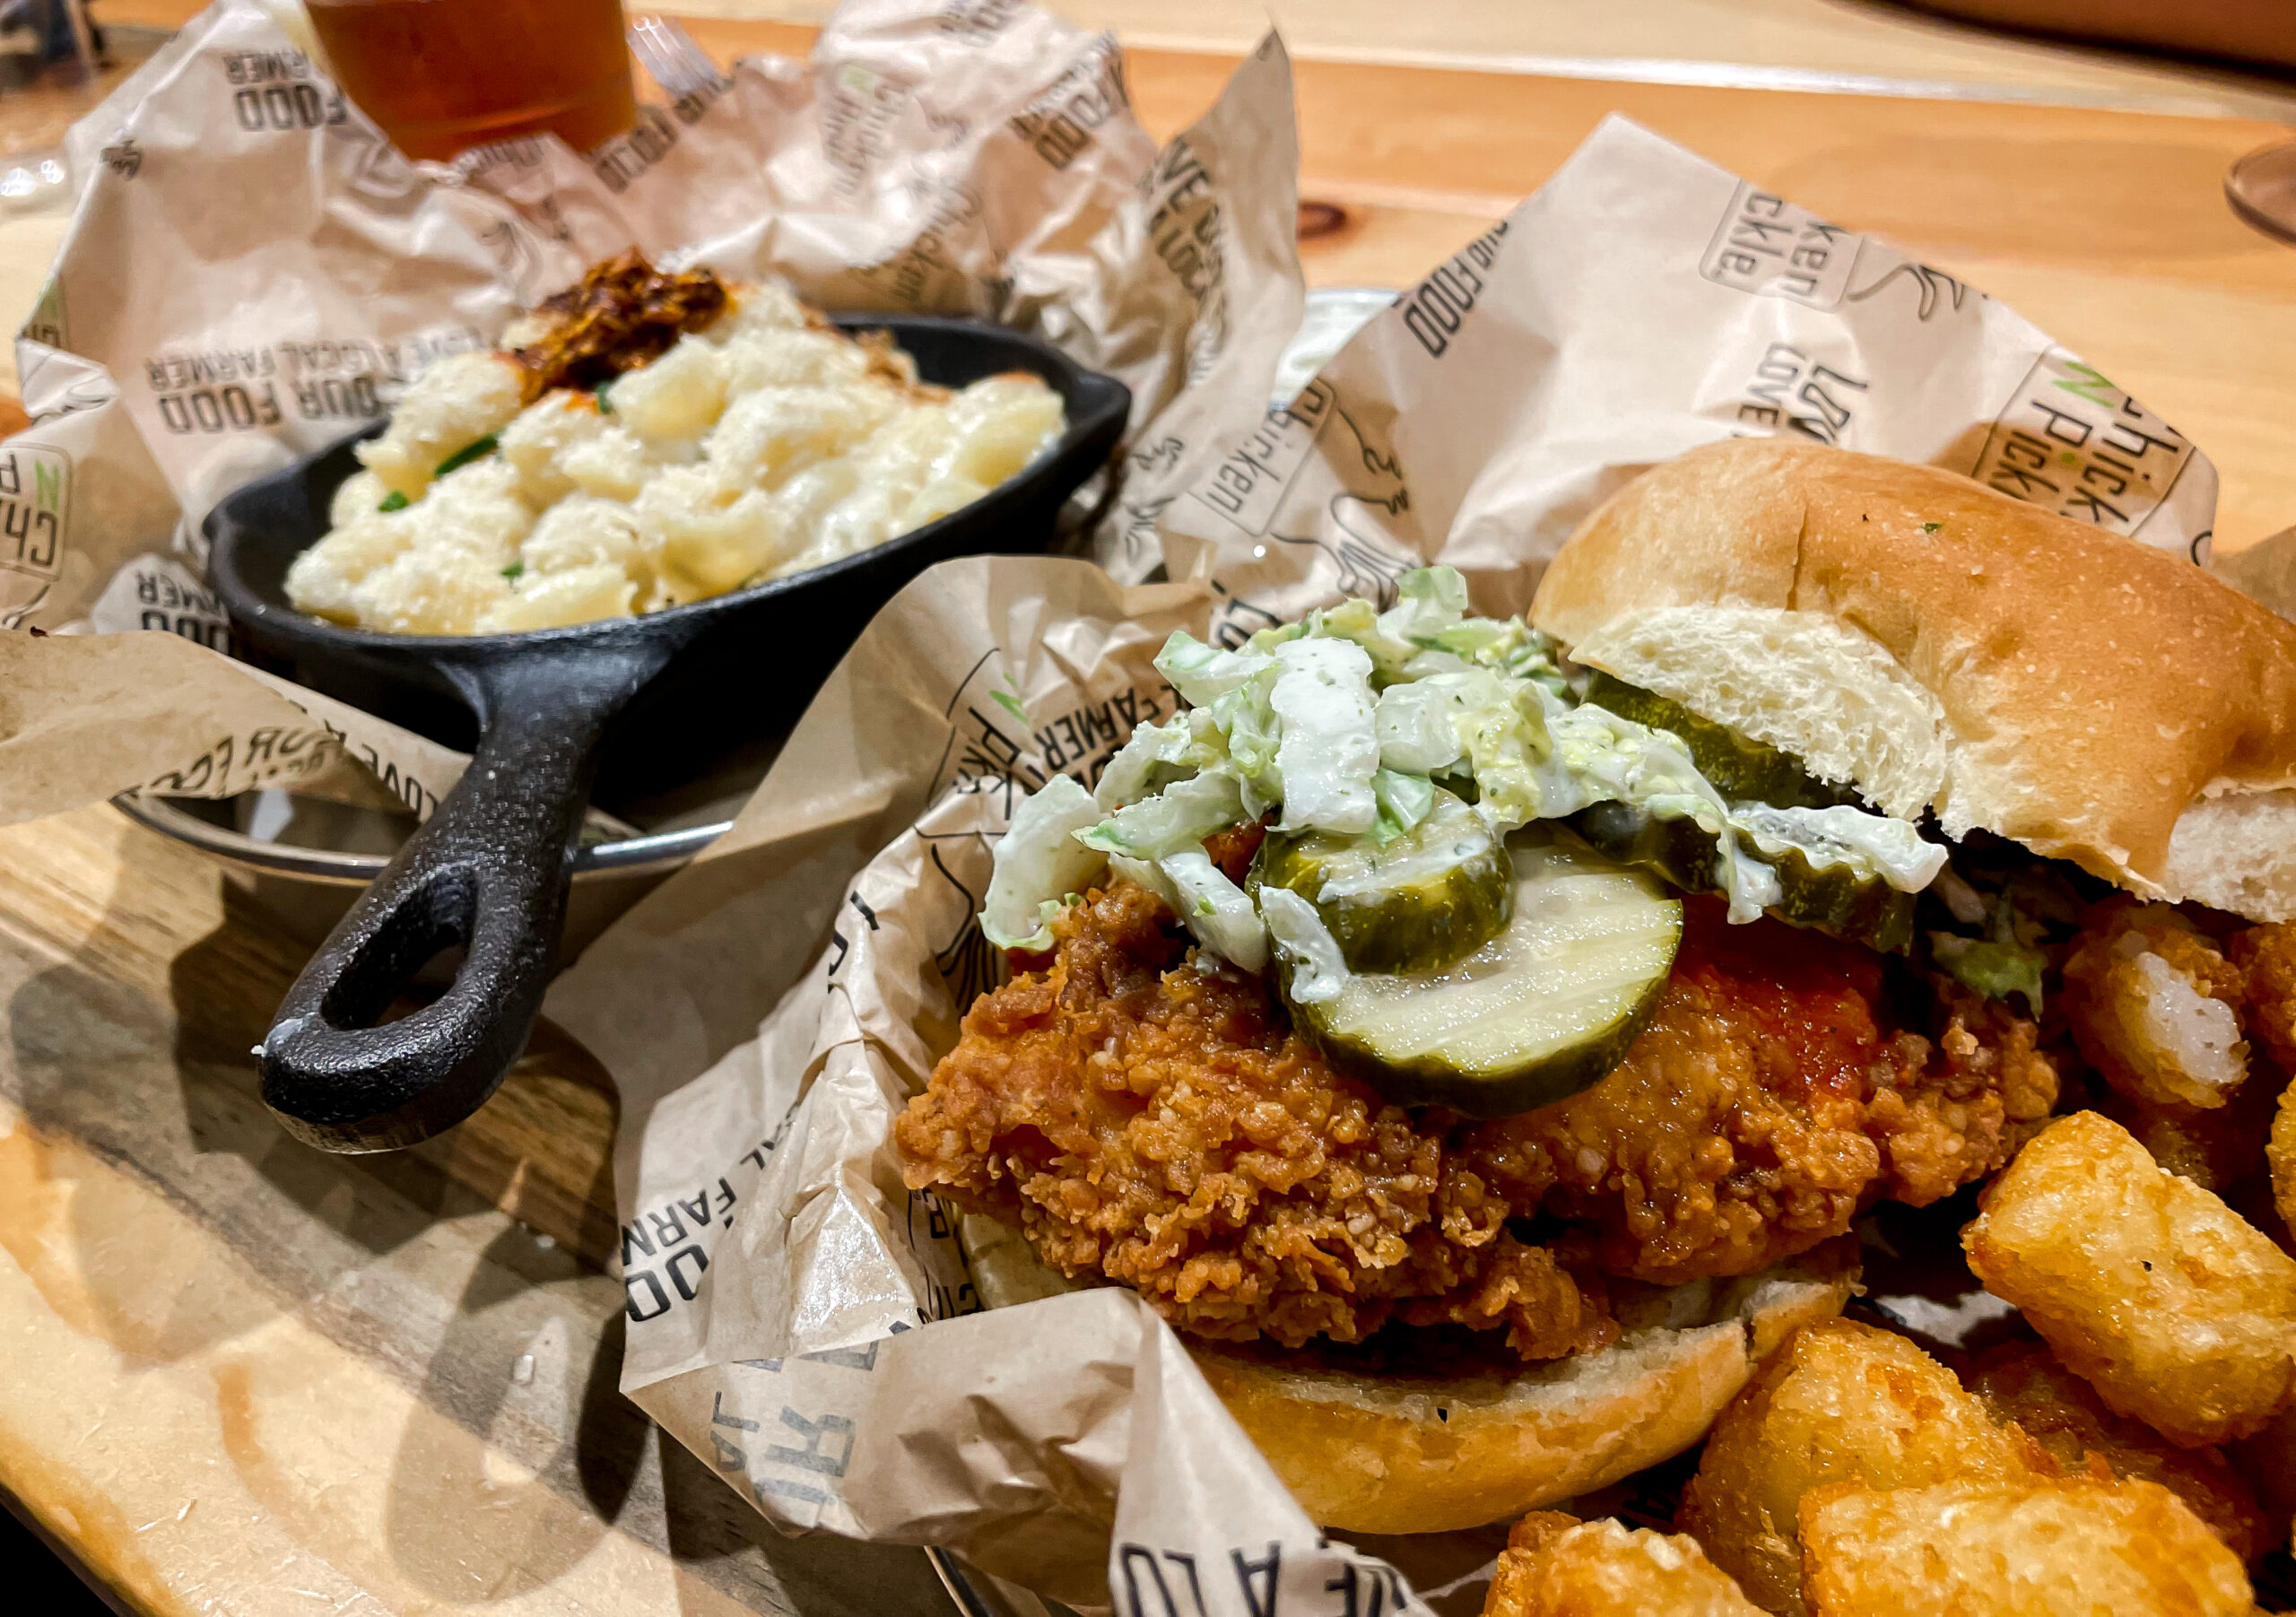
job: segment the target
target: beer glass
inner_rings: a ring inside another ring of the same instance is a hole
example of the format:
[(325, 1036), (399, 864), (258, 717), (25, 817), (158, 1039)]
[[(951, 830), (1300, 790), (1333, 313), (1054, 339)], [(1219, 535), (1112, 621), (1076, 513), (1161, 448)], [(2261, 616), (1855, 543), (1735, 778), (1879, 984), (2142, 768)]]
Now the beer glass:
[(557, 134), (578, 152), (587, 152), (633, 126), (636, 111), (620, 0), (306, 0), (309, 15), (339, 85), (409, 157), (445, 161), (474, 145), (545, 131)]

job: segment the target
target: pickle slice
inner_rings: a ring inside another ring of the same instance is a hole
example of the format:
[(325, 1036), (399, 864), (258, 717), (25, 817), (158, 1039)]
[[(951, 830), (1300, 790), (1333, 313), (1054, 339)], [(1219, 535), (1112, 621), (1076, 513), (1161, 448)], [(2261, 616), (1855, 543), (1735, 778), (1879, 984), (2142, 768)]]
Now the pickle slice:
[(1899, 891), (1876, 876), (1862, 875), (1843, 865), (1813, 865), (1796, 849), (1770, 859), (1781, 884), (1781, 900), (1768, 912), (1792, 925), (1813, 929), (1884, 952), (1908, 953), (1913, 938), (1918, 896)]
[(1789, 755), (1699, 715), (1672, 700), (1629, 684), (1600, 670), (1591, 670), (1587, 701), (1650, 727), (1668, 730), (1681, 739), (1702, 774), (1727, 800), (1761, 802), (1776, 806), (1822, 808), (1840, 804), (1858, 805), (1860, 801), (1849, 788), (1833, 787), (1813, 777)]
[(1723, 892), (1716, 836), (1688, 816), (1662, 817), (1644, 808), (1613, 801), (1593, 804), (1564, 819), (1563, 823), (1596, 850), (1618, 862), (1655, 871), (1674, 887), (1697, 894)]
[(1254, 865), (1252, 891), (1262, 882), (1286, 887), (1314, 905), (1352, 971), (1428, 971), (1444, 968), (1481, 948), (1506, 924), (1511, 902), (1510, 866), (1506, 848), (1466, 804), (1439, 787), (1429, 813), (1415, 828), (1381, 847), (1366, 837), (1339, 837), (1319, 832), (1268, 835)]
[(1510, 841), (1513, 897), (1508, 923), (1480, 949), (1439, 971), (1353, 974), (1335, 997), (1310, 1004), (1293, 1000), (1289, 962), (1279, 962), (1278, 982), (1297, 1027), (1335, 1066), (1401, 1105), (1441, 1105), (1470, 1117), (1492, 1117), (1535, 1109), (1590, 1087), (1617, 1065), (1639, 1033), (1667, 976), (1681, 936), (1681, 907), (1648, 874), (1535, 835)]
[[(1915, 894), (1900, 891), (1878, 875), (1862, 874), (1845, 865), (1813, 865), (1798, 849), (1774, 856), (1761, 853), (1740, 839), (1743, 851), (1770, 865), (1779, 879), (1781, 899), (1767, 911), (1781, 920), (1887, 952), (1904, 952), (1911, 946), (1918, 900)], [(1692, 892), (1720, 893), (1716, 836), (1688, 817), (1664, 818), (1639, 807), (1613, 802), (1593, 805), (1570, 817), (1565, 823), (1593, 848), (1613, 858), (1655, 871), (1675, 887)]]

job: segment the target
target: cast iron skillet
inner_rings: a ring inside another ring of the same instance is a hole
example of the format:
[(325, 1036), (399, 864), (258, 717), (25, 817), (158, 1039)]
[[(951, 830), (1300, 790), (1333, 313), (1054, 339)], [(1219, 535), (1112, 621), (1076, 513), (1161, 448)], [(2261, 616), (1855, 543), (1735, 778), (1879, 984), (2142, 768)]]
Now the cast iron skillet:
[[(476, 745), (469, 770), (347, 914), (290, 989), (259, 1051), (264, 1100), (289, 1132), (322, 1149), (350, 1153), (398, 1149), (453, 1126), (486, 1100), (525, 1045), (553, 968), (577, 839), (604, 739), (637, 771), (729, 721), (738, 726), (765, 709), (788, 723), (881, 604), (926, 566), (960, 554), (1044, 549), (1065, 498), (1109, 459), (1126, 423), (1130, 395), (1118, 381), (1081, 369), (1048, 344), (1014, 332), (943, 318), (852, 317), (839, 322), (850, 329), (888, 329), (929, 381), (957, 387), (1003, 370), (1033, 370), (1065, 396), (1068, 429), (1050, 453), (973, 505), (872, 550), (801, 575), (641, 617), (525, 633), (465, 637), (409, 636), (346, 629), (292, 611), (283, 586), (291, 560), (327, 531), (330, 497), (356, 466), (352, 439), (228, 496), (206, 519), (212, 579), (251, 653), (308, 685), (444, 740)], [(465, 956), (445, 995), (404, 1019), (377, 1025), (399, 988), (432, 956), (459, 944)]]

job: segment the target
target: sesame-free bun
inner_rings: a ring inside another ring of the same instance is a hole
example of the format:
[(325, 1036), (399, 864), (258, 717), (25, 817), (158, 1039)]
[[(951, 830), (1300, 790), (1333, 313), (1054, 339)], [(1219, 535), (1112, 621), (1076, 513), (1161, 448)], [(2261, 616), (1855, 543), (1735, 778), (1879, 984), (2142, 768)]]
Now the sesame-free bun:
[(1647, 471), (1601, 506), (1564, 545), (1542, 578), (1528, 615), (1577, 658), (1796, 756), (1816, 773), (1901, 816), (1932, 809), (1949, 836), (1983, 828), (2150, 898), (2190, 899), (2259, 921), (2296, 919), (2296, 629), (2186, 560), (2019, 502), (1944, 470), (1783, 439), (1743, 438), (1706, 446)]
[[(1857, 1276), (1855, 1242), (1844, 1239), (1750, 1278), (1692, 1282), (1655, 1293), (1620, 1317), (1624, 1334), (1611, 1347), (1545, 1364), (1510, 1364), (1498, 1343), (1475, 1372), (1430, 1376), (1366, 1372), (1340, 1352), (1264, 1353), (1181, 1334), (1201, 1371), (1309, 1515), (1323, 1527), (1385, 1534), (1445, 1531), (1506, 1520), (1613, 1483), (1692, 1446), (1795, 1326), (1839, 1314)], [(966, 1215), (961, 1228), (975, 1282), (987, 1307), (1013, 1306), (1075, 1287), (1040, 1264), (1020, 1232), (979, 1215)]]

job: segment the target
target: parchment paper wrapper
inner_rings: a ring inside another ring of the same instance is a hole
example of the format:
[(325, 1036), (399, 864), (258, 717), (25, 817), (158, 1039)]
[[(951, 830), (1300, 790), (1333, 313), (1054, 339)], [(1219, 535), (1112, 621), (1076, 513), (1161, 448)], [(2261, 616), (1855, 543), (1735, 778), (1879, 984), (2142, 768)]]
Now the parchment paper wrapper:
[[(2213, 465), (2168, 423), (2003, 304), (1878, 240), (1839, 229), (1614, 116), (1526, 204), (1377, 317), (1313, 384), (1208, 472), (1126, 498), (1135, 520), (1152, 518), (1171, 574), (1218, 581), (1223, 633), (1245, 633), (1336, 593), (1378, 593), (1400, 569), (1436, 557), (1466, 572), (1484, 611), (1514, 612), (1526, 604), (1541, 565), (1590, 509), (1645, 466), (1724, 436), (1780, 432), (1963, 472), (2013, 497), (2205, 561), (2218, 482)], [(1107, 539), (1099, 553), (1129, 577), (1150, 548)]]
[[(624, 1105), (616, 1168), (631, 1321), (623, 1388), (779, 1524), (958, 1548), (987, 1569), (1065, 1599), (1145, 1614), (1419, 1609), (1394, 1570), (1316, 1534), (1206, 1388), (1178, 1338), (1126, 1289), (1095, 1289), (982, 1313), (949, 1206), (905, 1188), (889, 1129), (996, 969), (975, 920), (998, 836), (1020, 796), (1059, 770), (1089, 783), (1135, 725), (1169, 716), (1175, 700), (1148, 660), (1173, 626), (1231, 639), (1351, 592), (1388, 598), (1396, 573), (1431, 559), (1461, 566), (1486, 613), (1519, 610), (1552, 550), (1590, 506), (1641, 466), (1728, 433), (1784, 431), (1970, 471), (1999, 489), (2186, 554), (2205, 555), (2216, 482), (2211, 465), (2168, 425), (2005, 307), (1882, 244), (1833, 228), (1622, 121), (1610, 121), (1515, 215), (1377, 317), (1290, 405), (1229, 436), (1178, 437), (1167, 465), (1144, 451), (1099, 553), (1111, 570), (1138, 578), (1161, 560), (1181, 581), (1126, 588), (1077, 561), (1013, 559), (949, 563), (887, 607), (830, 682), (731, 834), (613, 928), (560, 983), (546, 1008), (614, 1073)], [(1673, 1502), (1664, 1479), (1602, 1504), (1663, 1524)]]
[(0, 822), (31, 817), (150, 782), (184, 795), (228, 795), (282, 778), (310, 786), (352, 758), (421, 814), (449, 789), (466, 760), (370, 716), (187, 651), (225, 646), (223, 612), (202, 579), (197, 524), (221, 495), (385, 415), (407, 380), (434, 358), (491, 343), (513, 314), (633, 243), (670, 265), (707, 264), (737, 278), (778, 275), (824, 309), (968, 314), (1038, 331), (1134, 389), (1136, 424), (1169, 419), (1199, 440), (1256, 419), (1302, 300), (1293, 238), (1297, 161), (1287, 59), (1272, 35), (1211, 113), (1161, 152), (1130, 110), (1117, 44), (1014, 0), (855, 0), (831, 20), (810, 63), (758, 57), (672, 105), (645, 108), (639, 129), (584, 160), (551, 136), (488, 146), (451, 166), (407, 163), (253, 0), (218, 0), (72, 132), (69, 150), (86, 186), (50, 280), (18, 343), (31, 429), (0, 445), (0, 625), (102, 637), (71, 652), (7, 642), (40, 698), (13, 698), (0, 746)]
[(1178, 1339), (1129, 1291), (1100, 1288), (982, 1314), (949, 1207), (904, 1189), (888, 1131), (997, 967), (973, 916), (1017, 798), (1059, 770), (1089, 781), (1135, 726), (1172, 710), (1148, 658), (1173, 626), (1230, 639), (1350, 592), (1385, 596), (1404, 568), (1439, 558), (1467, 571), (1483, 611), (1516, 611), (1577, 517), (1639, 467), (1729, 432), (1786, 431), (1944, 465), (2145, 542), (2205, 556), (2215, 474), (2170, 427), (1982, 293), (1754, 188), (1626, 123), (1608, 123), (1535, 198), (1376, 318), (1286, 409), (1265, 412), (1269, 376), (1299, 314), (1289, 70), (1273, 41), (1243, 66), (1217, 109), (1159, 155), (1129, 117), (1112, 48), (1008, 0), (866, 0), (839, 13), (812, 65), (752, 62), (586, 165), (552, 142), (517, 143), (448, 172), (404, 165), (247, 0), (224, 0), (74, 136), (101, 163), (23, 352), (35, 429), (0, 448), (6, 533), (48, 535), (0, 556), (0, 602), (14, 622), (100, 631), (87, 639), (9, 638), (0, 814), (21, 818), (165, 775), (175, 790), (233, 790), (344, 743), (434, 797), (457, 766), (361, 716), (251, 676), (212, 653), (214, 615), (175, 517), (378, 412), (422, 359), (491, 339), (513, 309), (633, 239), (665, 257), (783, 274), (825, 304), (969, 311), (1032, 326), (1132, 383), (1141, 401), (1125, 494), (1090, 563), (1057, 559), (967, 560), (935, 569), (889, 605), (825, 687), (732, 832), (625, 917), (555, 987), (547, 1011), (606, 1062), (623, 1096), (616, 1167), (631, 1320), (624, 1389), (780, 1526), (956, 1547), (987, 1569), (1063, 1599), (1160, 1617), (1423, 1610), (1394, 1569), (1309, 1524), (1208, 1390)]

